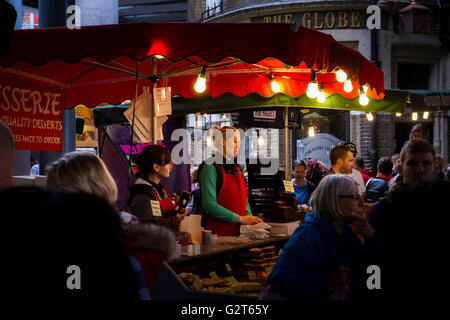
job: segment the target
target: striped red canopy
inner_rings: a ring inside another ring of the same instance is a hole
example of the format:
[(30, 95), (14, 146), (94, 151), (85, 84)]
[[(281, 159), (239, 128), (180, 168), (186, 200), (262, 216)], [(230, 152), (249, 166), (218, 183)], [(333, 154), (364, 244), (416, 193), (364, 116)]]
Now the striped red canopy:
[[(12, 50), (6, 55), (0, 56), (0, 80), (11, 78), (47, 86), (60, 91), (63, 97), (63, 108), (71, 108), (79, 103), (93, 108), (101, 102), (118, 104), (135, 96), (136, 73), (139, 77), (139, 94), (142, 86), (151, 84), (152, 76), (157, 76), (157, 86), (171, 86), (171, 94), (190, 98), (195, 96), (194, 84), (202, 68), (206, 66), (207, 86), (205, 93), (212, 97), (217, 97), (224, 93), (231, 93), (241, 97), (253, 92), (266, 96), (273, 96), (269, 79), (271, 75), (280, 85), (281, 91), (293, 97), (304, 95), (311, 73), (310, 68), (317, 70), (317, 82), (323, 84), (326, 95), (339, 94), (347, 98), (355, 98), (361, 85), (369, 86), (368, 95), (379, 100), (384, 96), (383, 72), (359, 53), (338, 43), (329, 35), (309, 29), (285, 24), (253, 23), (137, 23), (86, 27), (76, 30), (64, 28), (54, 28), (14, 31)], [(344, 70), (352, 81), (353, 90), (348, 93), (343, 91), (343, 84), (336, 81), (334, 70), (339, 67)], [(164, 58), (153, 59), (157, 54)], [(150, 63), (155, 60), (153, 69)]]

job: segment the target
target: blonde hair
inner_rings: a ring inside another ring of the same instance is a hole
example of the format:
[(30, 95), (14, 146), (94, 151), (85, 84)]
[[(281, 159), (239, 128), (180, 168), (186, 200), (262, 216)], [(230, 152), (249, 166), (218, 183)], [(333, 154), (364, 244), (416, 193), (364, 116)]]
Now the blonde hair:
[(333, 175), (328, 175), (323, 178), (311, 196), (310, 203), (314, 213), (318, 217), (331, 221), (339, 220), (346, 215), (340, 210), (339, 203), (339, 196), (347, 194), (357, 187), (352, 178), (346, 175), (338, 174), (331, 174)]
[[(238, 129), (232, 126), (225, 126), (221, 128), (220, 126), (216, 125), (210, 128), (210, 129), (213, 133), (212, 138), (213, 136), (214, 142), (214, 146), (216, 149), (221, 151), (223, 147), (224, 142), (225, 142), (227, 137), (227, 133), (230, 129), (231, 130), (235, 131), (233, 137), (237, 133), (239, 133)], [(221, 135), (221, 136), (217, 137), (214, 131), (216, 130), (220, 131)]]
[(56, 187), (71, 189), (75, 189), (85, 193), (94, 195), (105, 200), (114, 207), (118, 194), (116, 184), (104, 163), (99, 157), (89, 152), (72, 152), (66, 154), (56, 161), (47, 166), (48, 174), (48, 186), (53, 182)]

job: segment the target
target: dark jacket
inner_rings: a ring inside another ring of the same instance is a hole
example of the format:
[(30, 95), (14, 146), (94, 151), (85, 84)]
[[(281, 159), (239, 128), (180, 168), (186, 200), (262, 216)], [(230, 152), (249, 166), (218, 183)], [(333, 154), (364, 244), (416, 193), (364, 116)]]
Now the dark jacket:
[(175, 216), (177, 212), (162, 211), (162, 217), (154, 216), (152, 211), (151, 200), (157, 200), (155, 194), (152, 192), (156, 191), (161, 199), (163, 199), (167, 197), (164, 192), (163, 188), (161, 184), (155, 184), (149, 181), (144, 182), (140, 179), (138, 179), (135, 184), (130, 187), (130, 192), (128, 205), (131, 213), (144, 223), (151, 223), (172, 229), (173, 231), (178, 232), (180, 223)]
[(163, 260), (167, 260), (175, 252), (176, 241), (174, 232), (167, 228), (158, 226), (151, 224), (130, 224), (125, 229), (122, 235), (121, 240), (124, 244), (138, 260), (142, 269), (143, 276), (147, 285), (151, 297), (153, 294), (153, 282), (159, 274)]
[(288, 299), (318, 299), (323, 300), (332, 299), (333, 295), (338, 288), (329, 288), (328, 283), (328, 277), (341, 263), (350, 268), (350, 283), (348, 289), (348, 299), (357, 299), (360, 295), (359, 283), (364, 282), (360, 276), (367, 251), (367, 247), (363, 245), (357, 236), (347, 224), (341, 234), (337, 233), (331, 223), (324, 219), (318, 218), (310, 211), (306, 216), (304, 223), (299, 226), (284, 247), (271, 274), (270, 285), (272, 291)]
[(388, 180), (381, 177), (373, 177), (367, 182), (366, 189), (365, 202), (372, 203), (376, 202), (379, 198), (383, 196), (389, 189)]

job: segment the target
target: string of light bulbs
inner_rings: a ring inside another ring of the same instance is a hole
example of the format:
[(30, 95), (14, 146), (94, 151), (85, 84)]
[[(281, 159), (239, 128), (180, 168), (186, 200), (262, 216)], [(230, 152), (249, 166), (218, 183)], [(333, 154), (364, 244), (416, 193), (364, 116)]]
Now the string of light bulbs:
[[(321, 82), (319, 88), (319, 83), (317, 82), (316, 75), (317, 71), (311, 68), (311, 74), (306, 91), (306, 95), (311, 99), (317, 98), (318, 103), (322, 103), (326, 101), (326, 97), (324, 89), (324, 84), (329, 83), (336, 83), (334, 82)], [(292, 80), (301, 81), (306, 81), (304, 80), (277, 74), (269, 73), (268, 76), (271, 89), (275, 94), (281, 91), (281, 85), (275, 80), (275, 76)], [(344, 91), (348, 93), (353, 90), (353, 86), (351, 80), (347, 79), (347, 75), (340, 67), (335, 73), (337, 82), (344, 82)], [(202, 94), (206, 89), (206, 66), (202, 66), (201, 71), (194, 86), (195, 91)], [(369, 99), (367, 95), (368, 87), (365, 85), (359, 87), (359, 102), (362, 106), (366, 106), (369, 102)], [(265, 76), (256, 73), (255, 71), (251, 69), (245, 64), (247, 68), (258, 76)]]

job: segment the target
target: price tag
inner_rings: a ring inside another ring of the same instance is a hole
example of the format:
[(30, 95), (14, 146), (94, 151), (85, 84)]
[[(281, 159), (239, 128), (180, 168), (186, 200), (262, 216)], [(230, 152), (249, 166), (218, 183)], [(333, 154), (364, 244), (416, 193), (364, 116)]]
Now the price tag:
[(151, 204), (151, 205), (153, 216), (162, 217), (162, 214), (160, 205), (158, 201), (154, 200), (150, 200)]
[(295, 193), (294, 186), (293, 188), (293, 183), (291, 181), (283, 180), (284, 186), (286, 192), (290, 192)]
[(218, 278), (218, 274), (217, 276), (216, 272), (212, 271), (214, 272), (210, 272), (209, 274), (211, 278), (216, 279)]
[(232, 270), (231, 266), (227, 263), (225, 265), (227, 271), (231, 273), (232, 271)]
[(203, 286), (203, 282), (199, 279), (196, 279), (193, 283), (193, 287), (197, 290), (201, 290), (202, 286)]
[(255, 271), (248, 271), (248, 275), (250, 280), (256, 280), (256, 275)]

